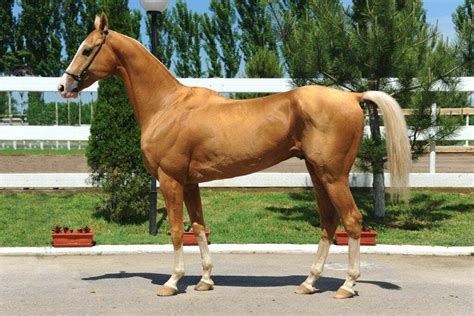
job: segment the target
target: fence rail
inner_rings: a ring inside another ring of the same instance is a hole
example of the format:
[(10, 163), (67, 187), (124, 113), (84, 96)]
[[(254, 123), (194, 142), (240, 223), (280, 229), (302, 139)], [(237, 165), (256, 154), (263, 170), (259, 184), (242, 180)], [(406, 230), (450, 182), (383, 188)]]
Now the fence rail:
[[(254, 93), (272, 93), (288, 91), (294, 88), (291, 78), (260, 78), (256, 79), (252, 78), (177, 78), (180, 82), (188, 86), (203, 87), (215, 90), (215, 91), (225, 93), (243, 92)], [(0, 77), (0, 91), (6, 92), (13, 91), (57, 92), (57, 87), (60, 77)], [(459, 77), (459, 82), (458, 91), (465, 92), (474, 92), (474, 77)], [(85, 92), (97, 92), (98, 84), (96, 83), (83, 90)], [(446, 91), (446, 87), (441, 83), (434, 86), (434, 90), (441, 91)], [(391, 79), (394, 85), (398, 84), (396, 79)]]
[[(90, 180), (90, 174), (84, 173), (23, 173), (13, 174), (0, 174), (0, 189), (49, 189), (64, 188), (69, 189), (86, 188), (90, 188), (94, 187)], [(200, 186), (204, 188), (214, 188), (218, 187), (237, 188), (274, 188), (297, 187), (304, 188), (312, 186), (311, 177), (306, 173), (256, 173), (244, 176), (201, 183)], [(470, 173), (448, 173), (430, 174), (428, 177), (426, 173), (410, 173), (410, 188), (474, 188), (474, 174)], [(349, 185), (352, 187), (367, 188), (372, 187), (372, 174), (366, 173), (351, 173), (349, 177)], [(390, 174), (385, 173), (385, 187), (391, 187), (390, 178)]]

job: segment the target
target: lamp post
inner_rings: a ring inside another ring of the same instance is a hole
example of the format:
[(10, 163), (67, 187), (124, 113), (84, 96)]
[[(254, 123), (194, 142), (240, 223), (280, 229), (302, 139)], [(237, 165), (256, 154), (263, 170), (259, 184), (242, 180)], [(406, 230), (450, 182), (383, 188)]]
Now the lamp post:
[[(168, 4), (169, 0), (140, 0), (141, 5), (147, 12), (151, 17), (151, 51), (154, 56), (158, 55), (157, 54), (157, 37), (156, 37), (157, 19), (158, 15), (165, 10)], [(149, 232), (152, 236), (157, 234), (157, 196), (156, 179), (152, 177), (150, 188), (150, 202), (149, 225)]]

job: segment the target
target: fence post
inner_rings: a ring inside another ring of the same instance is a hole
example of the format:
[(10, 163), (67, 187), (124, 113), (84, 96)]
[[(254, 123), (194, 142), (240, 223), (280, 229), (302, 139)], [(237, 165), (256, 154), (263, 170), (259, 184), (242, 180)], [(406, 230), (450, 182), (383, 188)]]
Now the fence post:
[(78, 112), (78, 124), (80, 127), (81, 123), (81, 112), (82, 102), (81, 97), (79, 92), (78, 97), (79, 97)]
[[(465, 123), (466, 127), (469, 127), (470, 119), (469, 113), (467, 113), (466, 117), (466, 121)], [(469, 146), (469, 140), (466, 140), (464, 146)]]
[[(430, 144), (429, 168), (429, 173), (432, 174), (436, 173), (436, 145), (434, 141), (433, 140)], [(436, 119), (437, 107), (436, 103), (433, 103), (431, 107), (431, 117), (432, 125), (430, 133), (431, 135), (429, 136), (434, 136), (435, 132), (436, 133), (435, 129), (436, 123)]]
[(58, 102), (55, 102), (55, 113), (56, 125), (59, 125), (59, 121), (58, 110)]
[(7, 96), (8, 94), (8, 103), (9, 119), (9, 125), (12, 125), (12, 106), (11, 95), (11, 91), (8, 91)]

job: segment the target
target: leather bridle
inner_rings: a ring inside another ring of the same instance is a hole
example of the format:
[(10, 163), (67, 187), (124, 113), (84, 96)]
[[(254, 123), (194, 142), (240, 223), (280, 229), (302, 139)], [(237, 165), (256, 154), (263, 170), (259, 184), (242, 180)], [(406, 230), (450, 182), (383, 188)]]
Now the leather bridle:
[(68, 75), (72, 77), (75, 81), (80, 82), (84, 79), (85, 74), (100, 51), (103, 45), (104, 44), (108, 34), (108, 32), (103, 32), (103, 37), (101, 42), (98, 48), (94, 53), (92, 56), (90, 56), (85, 65), (79, 72), (78, 74), (73, 73), (66, 71), (64, 72)]

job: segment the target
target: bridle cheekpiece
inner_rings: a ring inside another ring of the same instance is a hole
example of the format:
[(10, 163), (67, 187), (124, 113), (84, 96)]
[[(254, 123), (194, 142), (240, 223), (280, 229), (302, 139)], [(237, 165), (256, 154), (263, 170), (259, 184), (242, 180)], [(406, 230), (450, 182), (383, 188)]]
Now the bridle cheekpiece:
[(80, 82), (84, 79), (84, 76), (88, 70), (94, 60), (100, 51), (103, 45), (104, 44), (108, 34), (108, 32), (103, 32), (103, 37), (101, 42), (98, 48), (92, 56), (90, 56), (85, 65), (79, 72), (78, 74), (73, 73), (66, 71), (64, 72), (68, 75), (72, 77), (75, 81)]

